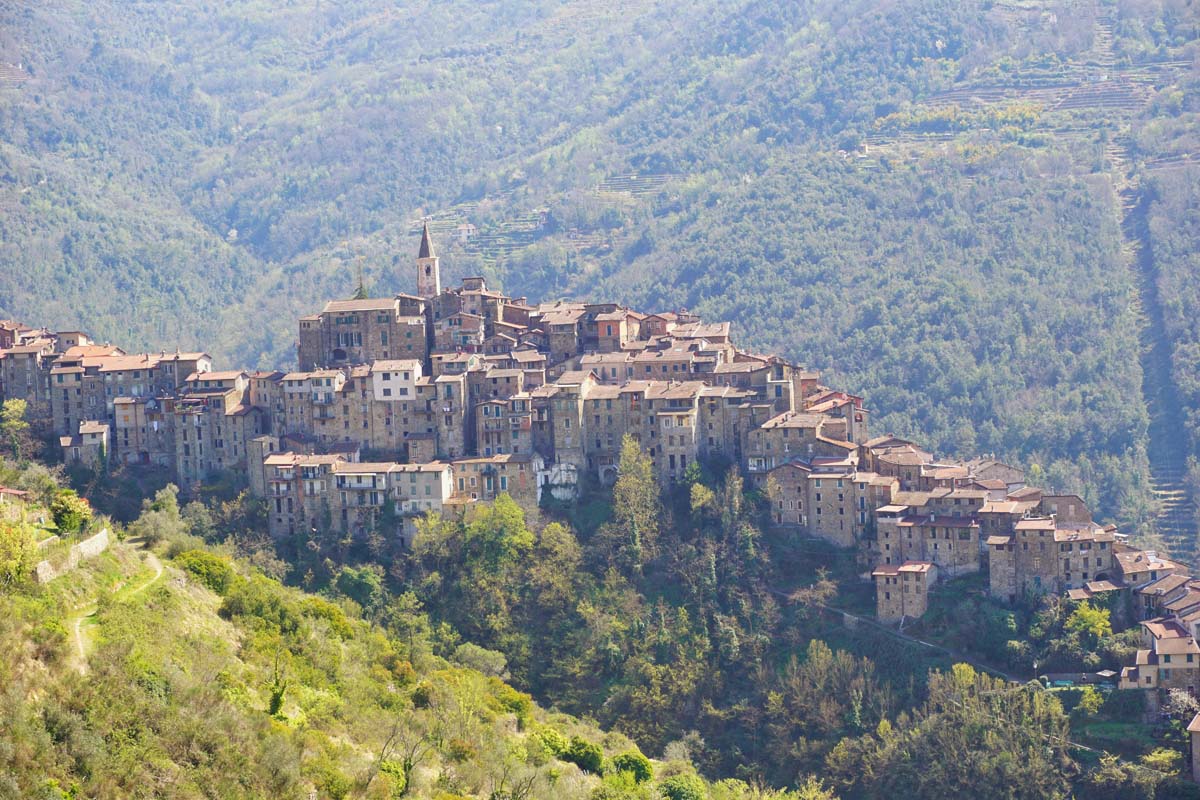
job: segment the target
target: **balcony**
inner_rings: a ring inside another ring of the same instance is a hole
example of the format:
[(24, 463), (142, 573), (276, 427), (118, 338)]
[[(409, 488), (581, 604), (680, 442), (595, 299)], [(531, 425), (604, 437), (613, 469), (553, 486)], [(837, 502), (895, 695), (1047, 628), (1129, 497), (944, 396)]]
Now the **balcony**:
[(360, 490), (369, 490), (378, 488), (378, 484), (377, 480), (374, 476), (366, 477), (358, 476), (352, 479), (344, 476), (339, 476), (337, 480), (337, 489)]

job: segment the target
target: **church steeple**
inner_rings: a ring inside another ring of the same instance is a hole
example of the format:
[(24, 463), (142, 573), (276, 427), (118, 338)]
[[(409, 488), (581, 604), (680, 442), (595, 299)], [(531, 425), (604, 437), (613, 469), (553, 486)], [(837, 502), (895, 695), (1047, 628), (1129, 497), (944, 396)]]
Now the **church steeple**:
[(422, 236), (417, 257), (418, 278), (417, 283), (417, 294), (424, 298), (431, 298), (437, 296), (440, 292), (440, 269), (439, 260), (435, 253), (429, 228), (428, 221), (423, 224)]
[(418, 254), (418, 259), (431, 258), (436, 257), (427, 220), (423, 226), (422, 237)]

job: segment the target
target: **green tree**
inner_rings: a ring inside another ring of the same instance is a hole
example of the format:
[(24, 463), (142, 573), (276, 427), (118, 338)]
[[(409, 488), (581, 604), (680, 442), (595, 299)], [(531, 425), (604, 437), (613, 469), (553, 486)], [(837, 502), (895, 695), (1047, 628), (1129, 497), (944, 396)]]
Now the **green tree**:
[(174, 557), (174, 563), (195, 577), (201, 583), (218, 594), (226, 594), (234, 576), (234, 570), (228, 560), (206, 551), (198, 550), (190, 550), (181, 553)]
[(1103, 706), (1104, 700), (1103, 695), (1092, 686), (1085, 686), (1082, 690), (1080, 698), (1076, 708), (1083, 714), (1087, 716), (1093, 716), (1097, 714)]
[(1088, 638), (1093, 646), (1101, 640), (1112, 635), (1112, 630), (1109, 609), (1094, 607), (1086, 601), (1082, 601), (1075, 609), (1067, 619), (1064, 627), (1068, 630), (1076, 632), (1083, 636)]
[(627, 434), (623, 437), (619, 459), (618, 476), (613, 489), (613, 510), (615, 519), (626, 537), (625, 551), (634, 569), (640, 569), (645, 562), (654, 558), (656, 554), (660, 520), (662, 512), (659, 486), (655, 476), (653, 462), (632, 436)]
[(334, 582), (336, 589), (344, 595), (357, 602), (368, 616), (374, 614), (385, 600), (386, 594), (383, 584), (383, 569), (377, 565), (365, 565), (359, 568), (344, 566), (340, 568)]
[(37, 549), (32, 529), (27, 525), (18, 521), (0, 519), (0, 587), (7, 588), (28, 578), (35, 562)]
[(1177, 750), (1159, 747), (1141, 757), (1140, 761), (1143, 766), (1169, 776), (1174, 776), (1179, 774), (1183, 761), (1183, 755)]
[(881, 797), (901, 795), (914, 798), (943, 798), (950, 787), (961, 796), (993, 796), (996, 786), (1016, 787), (1010, 797), (1031, 798), (1066, 798), (1072, 766), (1067, 750), (1069, 723), (1057, 698), (1036, 685), (1010, 686), (1006, 681), (977, 672), (968, 665), (957, 664), (948, 672), (930, 672), (926, 704), (908, 714), (900, 715), (885, 736), (869, 735), (840, 742), (825, 761), (836, 788), (855, 796)]
[(32, 440), (30, 434), (30, 425), (26, 418), (28, 408), (26, 400), (16, 398), (12, 398), (4, 401), (0, 408), (0, 439), (16, 460), (20, 460), (32, 450)]
[(178, 502), (178, 488), (171, 483), (157, 491), (152, 499), (143, 500), (140, 516), (128, 526), (128, 534), (151, 544), (167, 539), (177, 538), (188, 532), (188, 526), (181, 514)]

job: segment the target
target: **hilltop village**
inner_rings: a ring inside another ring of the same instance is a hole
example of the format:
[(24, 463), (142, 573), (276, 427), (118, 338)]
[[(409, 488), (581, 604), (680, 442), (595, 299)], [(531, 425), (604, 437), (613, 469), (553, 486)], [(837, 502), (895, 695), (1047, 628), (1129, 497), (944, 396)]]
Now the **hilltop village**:
[(1200, 685), (1200, 586), (1182, 565), (1126, 544), (1114, 527), (1096, 524), (1082, 499), (1029, 487), (1021, 470), (994, 460), (944, 461), (910, 440), (871, 433), (863, 398), (822, 385), (819, 374), (774, 355), (753, 354), (734, 345), (729, 322), (708, 323), (683, 310), (645, 314), (613, 303), (532, 303), (491, 290), (480, 277), (443, 289), (438, 256), (426, 226), (416, 261), (416, 293), (333, 301), (299, 321), (296, 372), (217, 370), (206, 352), (130, 353), (82, 334), (0, 321), (0, 398), (26, 400), (30, 419), (53, 431), (68, 463), (149, 465), (164, 470), (186, 492), (222, 473), (235, 474), (266, 502), (272, 536), (304, 535), (318, 526), (359, 536), (389, 520), (402, 547), (410, 544), (419, 518), (432, 514), (462, 514), (505, 493), (531, 511), (550, 496), (569, 501), (586, 481), (609, 485), (616, 479), (623, 439), (630, 436), (649, 457), (663, 486), (681, 480), (699, 463), (734, 464), (769, 497), (776, 527), (856, 550), (863, 573), (875, 580), (878, 619), (894, 623), (922, 616), (938, 581), (984, 572), (993, 598), (1009, 604), (1029, 595), (1059, 593), (1079, 601), (1123, 594), (1143, 621), (1145, 648), (1120, 675), (1122, 688), (1189, 688)]

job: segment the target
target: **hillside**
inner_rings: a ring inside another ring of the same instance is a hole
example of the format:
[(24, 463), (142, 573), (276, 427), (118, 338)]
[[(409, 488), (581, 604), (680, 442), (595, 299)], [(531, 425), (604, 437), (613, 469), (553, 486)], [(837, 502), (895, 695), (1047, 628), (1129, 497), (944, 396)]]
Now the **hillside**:
[[(812, 780), (798, 794), (756, 793), (737, 780), (711, 787), (697, 776), (682, 745), (652, 764), (629, 738), (568, 716), (543, 710), (503, 681), (504, 656), (460, 641), (448, 626), (434, 624), (409, 595), (390, 598), (371, 624), (360, 617), (361, 606), (343, 592), (329, 598), (291, 589), (185, 533), (167, 495), (160, 495), (131, 529), (143, 538), (127, 539), (42, 588), (12, 572), (12, 514), (0, 505), (0, 766), (0, 798), (128, 797), (245, 798), (549, 797), (634, 797), (633, 791), (699, 791), (723, 798), (764, 797), (828, 800), (831, 796)], [(50, 490), (43, 475), (28, 473), (16, 481)], [(0, 463), (0, 472), (13, 479), (12, 466)]]
[[(191, 0), (162, 3), (11, 4), (0, 10), (0, 203), (5, 215), (0, 314), (86, 327), (99, 336), (156, 349), (195, 345), (241, 365), (286, 366), (294, 361), (295, 317), (353, 288), (358, 263), (376, 293), (408, 289), (417, 221), (430, 215), (451, 277), (480, 273), (517, 295), (610, 297), (645, 307), (686, 305), (714, 319), (733, 319), (746, 343), (830, 371), (839, 384), (866, 394), (882, 430), (911, 433), (953, 456), (989, 452), (1041, 469), (1056, 488), (1082, 492), (1092, 506), (1130, 530), (1168, 533), (1181, 554), (1195, 546), (1184, 477), (1190, 442), (1180, 451), (1171, 413), (1155, 399), (1154, 386), (1189, 374), (1187, 357), (1171, 371), (1147, 362), (1148, 342), (1160, 335), (1170, 352), (1190, 353), (1182, 327), (1157, 313), (1133, 260), (1124, 209), (1161, 169), (1184, 173), (1195, 154), (1196, 54), (1194, 3), (906, 0), (886, 5), (815, 0), (789, 9), (767, 2), (498, 4), (232, 3), (217, 10)], [(1157, 237), (1188, 242), (1191, 234), (1166, 222)]]
[[(144, 499), (141, 514), (125, 528), (95, 514), (45, 466), (0, 461), (0, 480), (27, 493), (0, 506), (0, 798), (146, 797), (483, 798), (588, 798), (592, 800), (825, 800), (906, 796), (935, 799), (957, 792), (1012, 798), (1200, 796), (1200, 789), (1179, 779), (1182, 716), (1145, 724), (1141, 692), (1061, 693), (1015, 678), (1037, 665), (1066, 670), (1132, 656), (1137, 630), (1081, 636), (1063, 603), (1012, 610), (983, 599), (967, 580), (937, 593), (940, 630), (965, 656), (879, 625), (857, 609), (869, 601), (846, 554), (813, 542), (762, 535), (764, 500), (732, 474), (662, 497), (642, 464), (624, 463), (609, 521), (601, 496), (572, 511), (577, 528), (559, 521), (530, 524), (507, 495), (464, 520), (428, 518), (411, 554), (379, 552), (357, 565), (364, 545), (315, 539), (298, 554), (263, 537), (261, 509), (245, 496), (179, 505), (173, 486)], [(64, 571), (64, 552), (100, 529), (113, 532), (112, 544), (46, 584), (32, 583), (30, 567), (43, 557)], [(1107, 627), (1110, 612), (1081, 606)], [(1082, 734), (1117, 754), (1075, 741)]]

